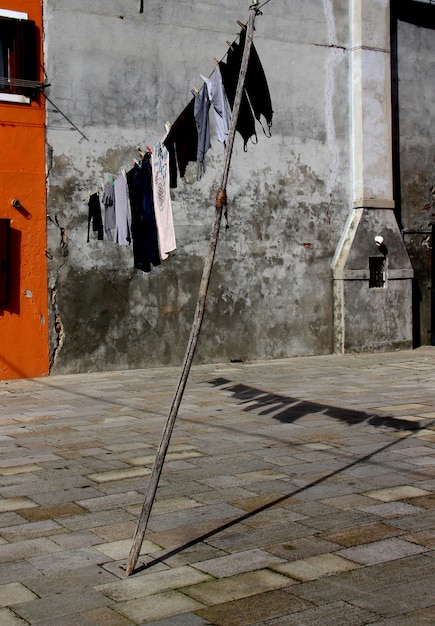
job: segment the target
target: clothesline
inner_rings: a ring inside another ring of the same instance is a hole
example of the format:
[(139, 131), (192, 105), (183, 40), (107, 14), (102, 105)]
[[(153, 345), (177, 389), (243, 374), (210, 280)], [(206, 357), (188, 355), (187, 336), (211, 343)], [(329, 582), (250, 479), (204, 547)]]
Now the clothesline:
[[(134, 160), (133, 168), (105, 185), (102, 200), (105, 211), (104, 227), (98, 191), (90, 195), (88, 219), (88, 242), (90, 238), (90, 224), (100, 240), (104, 238), (122, 245), (133, 243), (135, 268), (148, 272), (176, 249), (175, 237), (172, 219), (170, 188), (177, 188), (177, 176), (184, 178), (188, 162), (197, 162), (199, 179), (204, 172), (206, 152), (211, 148), (209, 111), (212, 107), (218, 141), (225, 146), (228, 135), (246, 36), (246, 26), (238, 21), (241, 30), (224, 57), (226, 61), (219, 61), (208, 79), (202, 76), (206, 88), (196, 92), (173, 124), (166, 123), (166, 135), (145, 153), (139, 149), (142, 161)], [(272, 105), (266, 77), (256, 49), (252, 44), (236, 129), (243, 139), (245, 151), (249, 142), (258, 143), (255, 125), (256, 119), (260, 124), (269, 138), (273, 115)], [(266, 120), (267, 131), (263, 125), (262, 117)]]

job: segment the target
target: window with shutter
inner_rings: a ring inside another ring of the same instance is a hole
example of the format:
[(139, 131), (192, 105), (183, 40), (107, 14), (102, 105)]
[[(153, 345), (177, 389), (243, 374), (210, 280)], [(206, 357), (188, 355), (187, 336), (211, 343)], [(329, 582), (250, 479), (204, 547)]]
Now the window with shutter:
[(36, 35), (36, 29), (35, 24), (32, 20), (28, 20), (26, 14), (0, 10), (0, 101), (23, 103), (30, 103), (39, 83), (37, 83), (38, 74)]

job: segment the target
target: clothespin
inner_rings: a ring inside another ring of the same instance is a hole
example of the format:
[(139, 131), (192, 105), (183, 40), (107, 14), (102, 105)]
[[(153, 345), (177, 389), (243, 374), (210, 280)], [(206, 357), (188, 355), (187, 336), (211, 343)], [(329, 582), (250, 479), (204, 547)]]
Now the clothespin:
[(232, 44), (231, 42), (227, 40), (226, 42), (228, 46), (228, 47), (232, 49)]
[(213, 60), (216, 66), (219, 66), (219, 63), (218, 58), (217, 60), (214, 56), (213, 59)]
[(150, 154), (154, 153), (153, 152), (151, 148), (147, 145), (146, 148), (147, 152)]
[(140, 165), (139, 161), (137, 159), (133, 159), (132, 161), (133, 165)]
[(165, 129), (167, 133), (168, 133), (171, 127), (171, 124), (168, 120), (165, 124)]
[(240, 27), (241, 28), (245, 29), (246, 28), (246, 24), (244, 24), (239, 20), (237, 20), (237, 23)]

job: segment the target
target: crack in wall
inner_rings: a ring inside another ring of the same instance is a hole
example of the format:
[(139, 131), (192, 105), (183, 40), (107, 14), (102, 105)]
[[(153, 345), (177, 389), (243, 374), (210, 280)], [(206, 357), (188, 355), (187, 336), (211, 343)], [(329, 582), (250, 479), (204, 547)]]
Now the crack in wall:
[(54, 317), (54, 329), (56, 334), (55, 341), (55, 346), (50, 356), (49, 369), (50, 374), (56, 362), (65, 340), (65, 333), (62, 319), (59, 308), (57, 297), (58, 293), (56, 285), (61, 271), (66, 263), (66, 260), (69, 253), (68, 246), (68, 240), (65, 228), (61, 227), (58, 220), (57, 215), (56, 214), (53, 220), (50, 215), (49, 218), (60, 230), (60, 248), (64, 261), (57, 270), (54, 282), (50, 289), (51, 298), (50, 299)]
[(59, 311), (59, 307), (57, 301), (57, 289), (55, 285), (51, 289), (51, 303), (54, 314), (54, 326), (56, 334), (56, 344), (52, 353), (50, 357), (49, 370), (50, 373), (56, 362), (65, 340), (65, 335), (61, 316)]

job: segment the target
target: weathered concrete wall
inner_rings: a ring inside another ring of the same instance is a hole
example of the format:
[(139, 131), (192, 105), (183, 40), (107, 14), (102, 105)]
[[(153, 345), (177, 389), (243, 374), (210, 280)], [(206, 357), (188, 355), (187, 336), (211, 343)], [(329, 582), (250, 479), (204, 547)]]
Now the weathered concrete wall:
[[(398, 116), (398, 126), (400, 134), (399, 148), (401, 221), (404, 232), (404, 238), (415, 272), (414, 323), (416, 345), (431, 344), (431, 247), (430, 224), (435, 218), (435, 198), (431, 191), (435, 183), (434, 160), (435, 128), (433, 122), (433, 82), (429, 79), (435, 63), (435, 7), (420, 7), (426, 10), (426, 18), (420, 26), (403, 20), (397, 21)], [(415, 14), (411, 13), (411, 18), (415, 18)]]
[[(174, 121), (191, 97), (190, 90), (203, 84), (198, 74), (209, 75), (213, 69), (213, 57), (222, 58), (238, 31), (237, 20), (247, 21), (249, 3), (230, 0), (214, 3), (191, 0), (165, 2), (147, 1), (144, 14), (139, 14), (137, 0), (92, 0), (45, 0), (45, 37), (48, 96), (57, 108), (49, 104), (47, 137), (49, 170), (48, 208), (49, 282), (52, 310), (51, 351), (55, 357), (52, 372), (68, 372), (178, 364), (183, 357), (193, 315), (214, 209), (214, 200), (223, 162), (223, 149), (213, 135), (204, 178), (197, 182), (194, 165), (173, 192), (173, 210), (178, 252), (147, 275), (133, 269), (133, 250), (93, 239), (87, 244), (88, 192), (130, 166), (139, 146), (152, 145), (164, 135), (164, 122)], [(256, 23), (255, 43), (269, 82), (274, 111), (272, 139), (266, 138), (258, 126), (258, 143), (244, 152), (241, 137), (237, 137), (228, 187), (229, 229), (222, 229), (197, 356), (200, 361), (271, 358), (332, 352), (333, 341), (331, 261), (349, 211), (349, 127), (348, 0), (275, 0), (265, 6)], [(54, 313), (58, 314), (62, 327), (54, 330)], [(61, 245), (61, 227), (66, 234)]]

